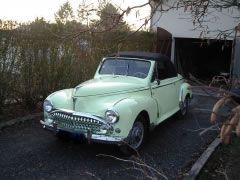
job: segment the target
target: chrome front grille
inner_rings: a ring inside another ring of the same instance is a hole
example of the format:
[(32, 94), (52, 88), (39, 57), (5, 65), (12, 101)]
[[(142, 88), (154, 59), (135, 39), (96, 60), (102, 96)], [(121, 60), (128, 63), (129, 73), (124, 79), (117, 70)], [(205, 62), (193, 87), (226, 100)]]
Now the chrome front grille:
[(78, 130), (81, 132), (86, 132), (89, 130), (93, 133), (98, 134), (102, 134), (103, 132), (104, 122), (101, 121), (97, 118), (81, 115), (74, 115), (73, 113), (57, 112), (53, 112), (52, 115), (54, 121), (61, 130), (61, 128), (66, 129), (71, 129)]

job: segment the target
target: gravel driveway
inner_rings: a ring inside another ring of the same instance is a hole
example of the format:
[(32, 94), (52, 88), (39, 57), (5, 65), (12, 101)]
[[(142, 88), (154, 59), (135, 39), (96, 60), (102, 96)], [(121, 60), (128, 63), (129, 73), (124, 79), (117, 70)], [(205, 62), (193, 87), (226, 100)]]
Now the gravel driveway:
[[(43, 179), (68, 178), (77, 179), (81, 178), (90, 179), (131, 179), (135, 178), (142, 179), (146, 176), (146, 174), (160, 178), (154, 171), (148, 171), (146, 168), (137, 166), (136, 164), (120, 161), (110, 157), (102, 157), (97, 155), (104, 154), (139, 162), (139, 160), (132, 157), (124, 157), (116, 145), (91, 144), (89, 145), (84, 142), (77, 140), (60, 140), (50, 132), (42, 129), (38, 118), (0, 130), (0, 179), (9, 177), (16, 178), (39, 178)], [(157, 127), (150, 135), (149, 140), (140, 152), (141, 161), (154, 168), (160, 172), (165, 174), (169, 179), (174, 179), (179, 175), (180, 170), (191, 164), (193, 159), (205, 150), (206, 146), (216, 137), (216, 131), (211, 131), (200, 137), (198, 130), (210, 126), (209, 119), (209, 113), (204, 112), (203, 109), (211, 109), (215, 99), (203, 96), (195, 96), (191, 104), (190, 113), (184, 119), (180, 120), (174, 116)]]

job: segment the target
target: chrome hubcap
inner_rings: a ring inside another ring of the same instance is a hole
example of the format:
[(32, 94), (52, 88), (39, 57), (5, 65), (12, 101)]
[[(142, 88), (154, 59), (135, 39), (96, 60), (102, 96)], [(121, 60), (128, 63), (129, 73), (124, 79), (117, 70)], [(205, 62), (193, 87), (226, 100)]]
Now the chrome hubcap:
[(132, 148), (137, 149), (141, 144), (143, 140), (144, 134), (144, 127), (142, 123), (140, 122), (135, 122), (133, 127), (130, 133), (129, 140), (129, 144)]

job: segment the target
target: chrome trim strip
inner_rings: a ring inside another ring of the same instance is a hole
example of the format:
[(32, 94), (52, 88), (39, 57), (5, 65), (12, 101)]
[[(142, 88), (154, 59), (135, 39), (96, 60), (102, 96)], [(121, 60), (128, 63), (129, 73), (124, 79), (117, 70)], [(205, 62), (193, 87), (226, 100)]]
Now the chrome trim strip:
[(73, 96), (78, 98), (81, 97), (85, 97), (100, 96), (104, 96), (113, 95), (124, 94), (137, 92), (142, 91), (149, 90), (150, 88), (148, 87), (144, 87), (144, 86), (137, 89), (126, 90), (113, 92), (98, 94), (83, 96)]
[[(152, 87), (151, 89), (155, 89), (169, 85), (173, 84), (179, 81), (183, 80), (183, 78), (181, 78), (181, 79), (173, 81), (174, 82), (170, 82), (163, 85), (160, 84), (155, 86), (153, 84)], [(161, 82), (161, 81), (160, 80), (160, 82)]]

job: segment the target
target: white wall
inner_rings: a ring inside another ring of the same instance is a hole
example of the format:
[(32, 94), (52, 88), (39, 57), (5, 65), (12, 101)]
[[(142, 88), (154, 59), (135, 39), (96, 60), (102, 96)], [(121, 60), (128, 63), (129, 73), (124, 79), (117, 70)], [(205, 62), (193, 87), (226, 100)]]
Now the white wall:
[[(178, 10), (176, 9), (169, 10), (168, 12), (161, 13), (160, 11), (156, 11), (151, 21), (151, 30), (156, 31), (157, 27), (160, 27), (165, 29), (171, 33), (172, 33), (174, 37), (197, 38), (199, 38), (200, 34), (204, 30), (202, 29), (193, 30), (197, 27), (193, 25), (192, 15), (189, 11), (185, 12), (184, 13), (184, 8), (179, 8)], [(226, 30), (234, 27), (238, 25), (238, 23), (237, 19), (232, 17), (240, 17), (240, 9), (234, 8), (230, 8), (228, 9), (223, 9), (222, 11), (214, 9), (209, 9), (208, 14), (206, 18), (209, 22), (204, 23), (205, 27), (208, 26), (209, 30), (209, 34), (204, 34), (204, 37), (209, 38), (215, 39), (219, 33), (218, 29), (219, 30)], [(163, 7), (166, 8), (176, 1), (175, 0), (171, 0), (167, 2), (166, 6)], [(227, 38), (231, 40), (234, 34), (233, 32), (232, 37)]]

